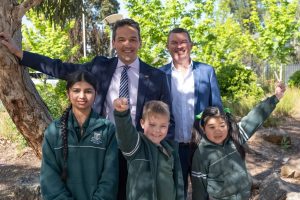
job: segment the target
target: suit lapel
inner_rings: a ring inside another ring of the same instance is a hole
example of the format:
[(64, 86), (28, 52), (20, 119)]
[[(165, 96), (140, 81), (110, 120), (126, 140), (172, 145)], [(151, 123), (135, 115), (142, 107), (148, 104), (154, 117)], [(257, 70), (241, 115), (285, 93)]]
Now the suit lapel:
[(200, 87), (201, 77), (202, 79), (201, 75), (200, 70), (196, 68), (195, 64), (193, 61), (193, 65), (194, 81), (194, 96), (195, 100), (194, 105), (195, 115), (198, 114), (196, 109), (199, 107), (198, 102), (201, 100), (198, 98), (201, 98), (200, 93), (201, 89)]
[[(101, 81), (100, 85), (101, 89), (100, 94), (97, 94), (101, 96), (101, 107), (104, 108), (104, 103), (106, 99), (107, 94), (110, 84), (111, 81), (114, 73), (116, 69), (118, 60), (117, 58), (112, 58), (114, 59), (111, 59), (105, 64), (104, 69), (101, 73)], [(102, 110), (103, 112), (103, 109)]]
[(138, 93), (137, 97), (136, 116), (136, 124), (138, 124), (142, 111), (145, 99), (149, 86), (149, 81), (151, 74), (151, 70), (150, 66), (148, 66), (143, 62), (140, 60), (139, 78)]
[(172, 74), (171, 63), (167, 64), (167, 66), (165, 72), (167, 76), (167, 79), (170, 91), (171, 91), (171, 86), (172, 86), (171, 82), (172, 76), (171, 77)]

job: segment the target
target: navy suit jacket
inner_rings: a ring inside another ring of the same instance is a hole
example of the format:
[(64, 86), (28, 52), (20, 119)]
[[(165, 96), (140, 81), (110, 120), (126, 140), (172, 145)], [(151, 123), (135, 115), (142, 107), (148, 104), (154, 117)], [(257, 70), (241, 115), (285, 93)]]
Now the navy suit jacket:
[[(94, 74), (97, 79), (97, 95), (93, 109), (100, 114), (103, 114), (104, 105), (112, 77), (116, 69), (118, 58), (116, 57), (112, 58), (108, 58), (101, 56), (97, 56), (90, 62), (82, 64), (64, 63), (58, 59), (52, 59), (48, 57), (37, 54), (24, 51), (23, 57), (20, 63), (22, 65), (27, 66), (51, 76), (65, 80), (68, 74), (78, 70), (84, 70), (89, 71)], [(139, 81), (137, 102), (136, 109), (136, 126), (138, 131), (142, 131), (140, 124), (140, 120), (142, 117), (142, 112), (145, 102), (152, 100), (160, 100), (169, 105), (171, 112), (171, 97), (166, 75), (158, 69), (152, 67), (140, 60), (140, 64)], [(175, 125), (174, 122), (173, 115), (171, 114), (170, 125), (167, 137), (169, 140), (174, 138)]]
[[(213, 67), (203, 63), (193, 61), (194, 86), (195, 90), (194, 95), (195, 96), (194, 115), (196, 115), (203, 111), (206, 107), (211, 106), (216, 106), (220, 108), (221, 109), (223, 109), (220, 93), (219, 87), (218, 85), (216, 76)], [(168, 64), (163, 66), (160, 69), (166, 73), (170, 88), (170, 92), (171, 90), (171, 86), (172, 86), (171, 82), (172, 78), (171, 75), (172, 71), (171, 67), (171, 63)]]

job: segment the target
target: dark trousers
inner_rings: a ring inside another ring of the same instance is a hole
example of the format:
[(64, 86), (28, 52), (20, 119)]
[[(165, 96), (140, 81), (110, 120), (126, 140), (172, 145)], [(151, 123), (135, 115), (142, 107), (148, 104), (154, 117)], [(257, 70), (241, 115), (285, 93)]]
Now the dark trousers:
[(191, 160), (190, 162), (191, 151), (190, 148), (189, 143), (179, 143), (179, 154), (181, 165), (183, 178), (184, 184), (184, 191), (185, 199), (187, 198), (188, 184), (188, 177), (190, 174), (191, 165), (190, 167)]
[(124, 157), (121, 151), (119, 149), (119, 179), (118, 194), (117, 199), (120, 200), (126, 200), (126, 185), (128, 172), (127, 171), (127, 161)]

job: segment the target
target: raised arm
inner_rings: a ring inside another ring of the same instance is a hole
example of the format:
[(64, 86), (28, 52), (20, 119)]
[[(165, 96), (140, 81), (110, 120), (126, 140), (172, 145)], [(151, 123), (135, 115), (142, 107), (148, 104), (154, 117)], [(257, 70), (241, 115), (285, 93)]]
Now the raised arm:
[(246, 142), (255, 132), (263, 123), (270, 115), (273, 111), (275, 109), (276, 105), (283, 96), (286, 89), (284, 83), (280, 82), (277, 82), (275, 86), (275, 94), (272, 96), (267, 98), (263, 101), (260, 103), (247, 114), (247, 116), (243, 117), (239, 124), (240, 133), (241, 133), (244, 139), (243, 143), (244, 142)]
[(126, 159), (130, 159), (133, 157), (140, 147), (141, 143), (141, 139), (139, 134), (136, 129), (132, 124), (132, 121), (130, 116), (130, 112), (127, 99), (125, 98), (119, 98), (113, 101), (114, 108), (114, 114), (116, 129), (116, 133), (118, 145), (119, 147)]
[(0, 35), (1, 43), (8, 48), (9, 51), (13, 54), (20, 59), (20, 65), (23, 65), (29, 67), (46, 74), (60, 79), (66, 79), (67, 75), (75, 71), (80, 70), (84, 70), (91, 71), (91, 68), (94, 62), (82, 64), (64, 63), (62, 60), (58, 59), (53, 59), (46, 56), (41, 55), (34, 53), (29, 52), (20, 50), (18, 46), (15, 43), (11, 36), (5, 33), (1, 32)]

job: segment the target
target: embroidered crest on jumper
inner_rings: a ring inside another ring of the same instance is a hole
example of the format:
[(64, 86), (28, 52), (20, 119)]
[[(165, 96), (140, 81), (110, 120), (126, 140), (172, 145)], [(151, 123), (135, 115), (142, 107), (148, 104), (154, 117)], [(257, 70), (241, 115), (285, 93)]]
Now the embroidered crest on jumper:
[(100, 132), (95, 132), (94, 131), (93, 136), (90, 141), (95, 144), (99, 144), (102, 143), (102, 133)]

